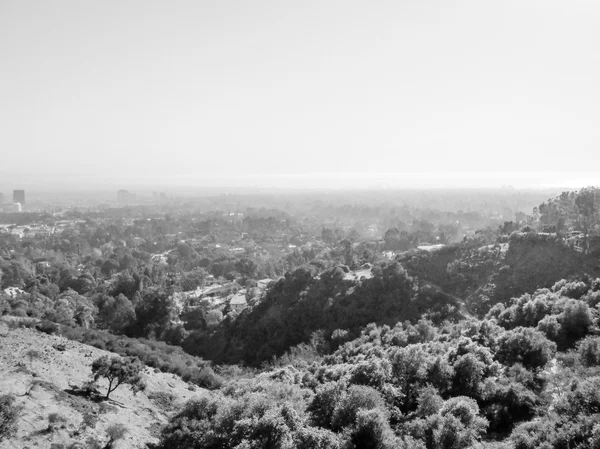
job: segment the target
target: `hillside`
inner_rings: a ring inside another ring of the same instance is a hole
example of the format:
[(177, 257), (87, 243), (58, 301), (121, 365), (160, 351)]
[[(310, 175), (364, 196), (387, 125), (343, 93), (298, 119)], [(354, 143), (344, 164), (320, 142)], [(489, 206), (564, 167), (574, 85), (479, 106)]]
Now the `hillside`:
[(319, 273), (304, 266), (288, 274), (267, 290), (263, 299), (254, 307), (249, 307), (237, 316), (226, 319), (209, 334), (202, 332), (192, 332), (182, 346), (190, 353), (221, 363), (244, 363), (255, 366), (283, 354), (293, 346), (311, 341), (312, 337), (323, 340), (322, 345), (335, 347), (340, 341), (334, 342), (333, 334), (343, 334), (345, 339), (359, 335), (362, 328), (370, 323), (393, 325), (405, 321), (415, 322), (422, 318), (428, 318), (436, 322), (457, 318), (459, 305), (455, 299), (427, 286), (421, 286), (395, 261), (374, 266), (372, 270), (362, 270), (361, 279), (354, 279), (355, 275), (349, 276), (340, 266)]
[(464, 298), (472, 311), (482, 316), (496, 303), (508, 303), (512, 298), (540, 288), (548, 288), (561, 279), (586, 276), (598, 276), (600, 269), (596, 254), (585, 254), (568, 245), (566, 241), (555, 234), (528, 232), (527, 233), (515, 232), (510, 237), (504, 236), (504, 242), (489, 245), (475, 246), (471, 243), (453, 245), (436, 251), (413, 251), (400, 255), (397, 259), (406, 269), (411, 276), (417, 277), (422, 281), (434, 283), (448, 293)]
[[(69, 340), (59, 336), (50, 335), (28, 328), (10, 328), (7, 322), (0, 320), (0, 392), (16, 395), (16, 403), (24, 408), (16, 435), (11, 439), (0, 443), (0, 449), (47, 448), (71, 447), (72, 443), (81, 443), (84, 448), (93, 447), (87, 440), (92, 437), (104, 447), (108, 440), (106, 432), (111, 424), (122, 423), (127, 427), (125, 438), (115, 444), (113, 448), (145, 448), (147, 442), (155, 441), (159, 428), (168, 420), (168, 411), (176, 404), (181, 404), (191, 398), (203, 396), (203, 390), (190, 391), (187, 384), (174, 375), (162, 373), (146, 368), (143, 375), (147, 390), (134, 396), (128, 386), (122, 386), (115, 390), (108, 401), (95, 402), (82, 396), (74, 394), (73, 387), (82, 385), (90, 379), (92, 361), (104, 355), (116, 356), (115, 354)], [(49, 414), (58, 413), (64, 420), (58, 419), (54, 430), (49, 430)], [(106, 392), (106, 382), (100, 381), (100, 392)]]
[(365, 326), (357, 337), (348, 339), (328, 354), (319, 354), (319, 341), (296, 346), (253, 377), (238, 379), (198, 401), (191, 401), (172, 418), (162, 432), (157, 449), (289, 448), (312, 449), (538, 449), (592, 449), (600, 447), (600, 333), (599, 327), (600, 279), (581, 281), (559, 281), (548, 289), (540, 289), (513, 299), (509, 305), (497, 304), (482, 320), (472, 317), (455, 322), (436, 323), (423, 319), (414, 324), (397, 322), (394, 326), (371, 324)]

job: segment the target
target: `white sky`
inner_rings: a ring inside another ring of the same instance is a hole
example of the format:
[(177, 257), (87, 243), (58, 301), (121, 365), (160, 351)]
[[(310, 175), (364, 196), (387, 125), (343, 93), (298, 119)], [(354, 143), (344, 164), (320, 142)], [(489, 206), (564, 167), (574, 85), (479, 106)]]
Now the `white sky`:
[(600, 25), (600, 3), (596, 0), (392, 0), (388, 1), (326, 0), (139, 0), (0, 0), (0, 188), (61, 185), (100, 186), (202, 185), (353, 186), (384, 185), (515, 185), (600, 184)]

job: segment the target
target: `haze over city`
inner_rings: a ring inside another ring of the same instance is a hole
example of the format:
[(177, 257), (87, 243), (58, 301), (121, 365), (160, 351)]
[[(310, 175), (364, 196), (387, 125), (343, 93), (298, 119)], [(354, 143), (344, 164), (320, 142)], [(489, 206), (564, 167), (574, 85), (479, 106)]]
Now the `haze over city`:
[(357, 188), (380, 187), (494, 187), (579, 186), (597, 183), (600, 148), (600, 57), (595, 46), (600, 40), (600, 4), (589, 0), (414, 2), (290, 1), (181, 1), (57, 2), (4, 0), (0, 5), (0, 119), (3, 125), (0, 135), (0, 188), (56, 189), (77, 187), (83, 189), (166, 186), (227, 186)]

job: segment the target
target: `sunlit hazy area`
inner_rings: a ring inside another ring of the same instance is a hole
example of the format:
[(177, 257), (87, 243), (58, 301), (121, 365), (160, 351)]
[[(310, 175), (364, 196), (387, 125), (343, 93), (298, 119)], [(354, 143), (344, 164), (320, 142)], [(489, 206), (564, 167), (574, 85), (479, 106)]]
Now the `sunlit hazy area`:
[(356, 1), (145, 1), (61, 2), (3, 0), (0, 4), (0, 189), (6, 192), (18, 188), (40, 190), (219, 187), (277, 188), (516, 187), (577, 187), (596, 183), (600, 156), (600, 56), (598, 52), (600, 4), (590, 0), (556, 1)]

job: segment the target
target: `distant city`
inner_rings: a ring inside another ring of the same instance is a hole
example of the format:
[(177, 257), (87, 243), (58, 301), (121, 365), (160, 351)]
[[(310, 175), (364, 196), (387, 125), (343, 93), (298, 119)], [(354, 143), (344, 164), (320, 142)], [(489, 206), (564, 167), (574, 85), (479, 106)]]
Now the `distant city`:
[(26, 202), (25, 197), (25, 190), (13, 190), (12, 202), (6, 203), (4, 194), (0, 192), (0, 209), (4, 212), (21, 212), (25, 206)]
[(67, 192), (63, 195), (56, 194), (37, 194), (28, 202), (26, 199), (26, 191), (23, 189), (15, 189), (12, 193), (12, 201), (2, 192), (0, 192), (0, 212), (5, 213), (34, 212), (47, 212), (59, 210), (78, 208), (85, 209), (105, 209), (111, 207), (128, 206), (148, 204), (167, 204), (174, 198), (167, 196), (166, 192), (153, 192), (140, 195), (125, 189), (118, 190), (112, 198), (107, 193), (97, 194), (76, 194)]

